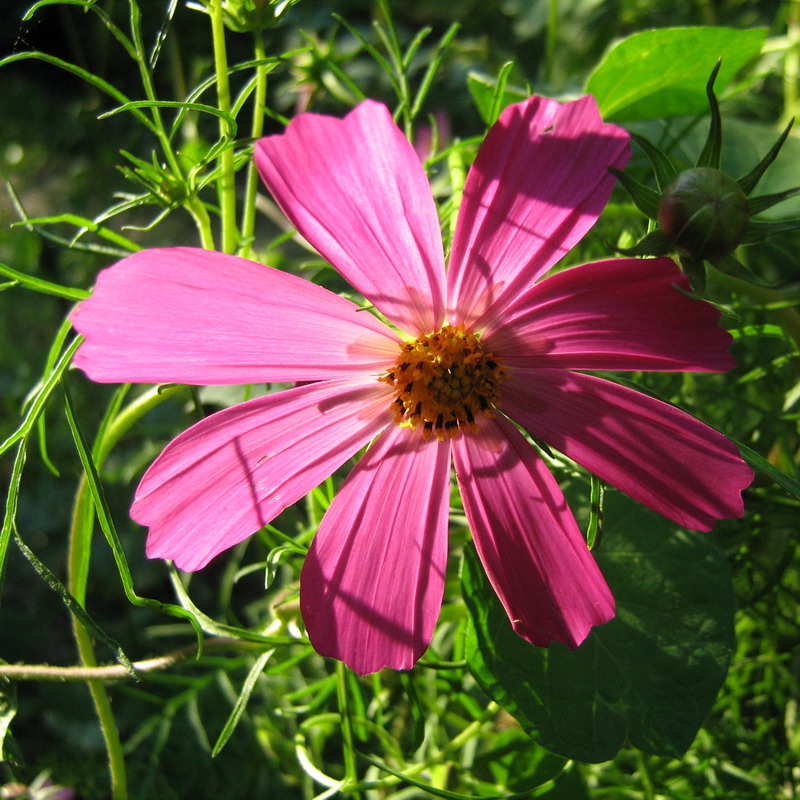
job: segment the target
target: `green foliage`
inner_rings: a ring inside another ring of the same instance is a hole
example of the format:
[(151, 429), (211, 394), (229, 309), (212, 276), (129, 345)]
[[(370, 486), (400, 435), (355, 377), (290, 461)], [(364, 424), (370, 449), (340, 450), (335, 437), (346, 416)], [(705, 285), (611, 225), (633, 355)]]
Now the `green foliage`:
[[(2, 660), (0, 664), (0, 743), (5, 761), (2, 782), (35, 783), (45, 769), (84, 798), (353, 797), (364, 799), (499, 797), (773, 800), (797, 794), (800, 742), (797, 734), (800, 468), (800, 410), (797, 233), (798, 135), (785, 127), (800, 108), (796, 79), (800, 62), (798, 2), (600, 2), (376, 3), (368, 14), (362, 4), (212, 0), (186, 4), (156, 0), (44, 0), (19, 6), (0, 60), (0, 169), (7, 192), (0, 204), (0, 473), (7, 488), (0, 540)], [(99, 387), (68, 371), (78, 341), (64, 317), (90, 289), (98, 269), (144, 246), (198, 244), (253, 258), (345, 293), (352, 290), (293, 233), (259, 185), (252, 158), (252, 140), (279, 129), (302, 108), (341, 115), (366, 95), (387, 102), (410, 139), (431, 141), (425, 159), (448, 240), (475, 149), (502, 109), (533, 91), (566, 99), (584, 85), (608, 118), (630, 126), (637, 137), (626, 179), (642, 187), (638, 208), (620, 192), (568, 263), (610, 257), (609, 242), (623, 249), (645, 235), (658, 193), (702, 152), (766, 197), (787, 199), (768, 213), (779, 233), (765, 243), (756, 223), (736, 258), (772, 286), (756, 286), (710, 268), (705, 296), (723, 310), (738, 367), (725, 375), (608, 375), (677, 404), (731, 436), (759, 475), (746, 496), (746, 519), (721, 523), (713, 534), (682, 531), (604, 487), (555, 453), (548, 455), (617, 598), (619, 614), (576, 651), (533, 648), (515, 636), (476, 562), (455, 493), (445, 602), (431, 648), (414, 670), (360, 678), (316, 656), (304, 635), (296, 594), (302, 560), (347, 466), (253, 537), (193, 577), (144, 558), (144, 533), (127, 518), (134, 487), (143, 470), (169, 439), (204, 414), (263, 392), (264, 388)], [(709, 137), (707, 78), (719, 59), (721, 149)], [(770, 146), (787, 130), (780, 153)], [(763, 175), (753, 165), (775, 160)]]
[(756, 59), (762, 48), (767, 31), (763, 29), (737, 31), (727, 28), (709, 28), (670, 28), (638, 33), (623, 40), (614, 46), (586, 81), (585, 90), (596, 97), (603, 117), (617, 121), (628, 122), (701, 114), (707, 109), (705, 79), (718, 61), (722, 62), (717, 87), (723, 89), (744, 65)]
[(604, 503), (604, 540), (596, 556), (617, 602), (617, 616), (608, 623), (593, 630), (586, 642), (574, 652), (557, 643), (545, 649), (533, 647), (515, 635), (473, 552), (467, 551), (462, 578), (472, 622), (465, 652), (470, 668), (488, 694), (519, 721), (525, 731), (546, 749), (583, 761), (598, 762), (612, 759), (626, 742), (652, 754), (680, 757), (690, 745), (709, 712), (726, 673), (733, 646), (733, 588), (725, 557), (707, 534), (677, 530), (669, 521), (617, 493), (610, 493)]

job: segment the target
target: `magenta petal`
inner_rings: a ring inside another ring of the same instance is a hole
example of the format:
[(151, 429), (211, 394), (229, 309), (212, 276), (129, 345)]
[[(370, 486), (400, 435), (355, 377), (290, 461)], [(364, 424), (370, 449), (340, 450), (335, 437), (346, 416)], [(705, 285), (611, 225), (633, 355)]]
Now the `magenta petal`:
[(70, 317), (74, 327), (86, 337), (73, 362), (97, 382), (228, 384), (312, 380), (382, 371), (397, 357), (396, 335), (372, 315), (335, 294), (298, 277), (237, 257), (194, 248), (148, 249), (128, 257), (100, 273), (92, 297), (79, 303)]
[(449, 504), (449, 442), (423, 441), (419, 432), (407, 428), (391, 427), (372, 445), (345, 482), (326, 513), (306, 559), (301, 576), (301, 609), (311, 642), (320, 654), (340, 659), (360, 675), (386, 668), (409, 669), (421, 657), (430, 642), (442, 601), (447, 554), (447, 528)]
[(623, 168), (629, 155), (628, 134), (620, 128), (602, 122), (594, 98), (588, 96), (565, 104), (533, 95), (528, 101), (507, 107), (488, 134), (468, 175), (454, 238), (448, 274), (449, 312), (455, 321), (472, 326), (480, 316), (490, 315), (524, 290), (566, 254), (594, 224), (609, 199), (614, 180), (607, 167)]
[(607, 482), (684, 527), (708, 531), (718, 519), (740, 517), (744, 511), (741, 493), (753, 480), (753, 472), (742, 459), (733, 443), (721, 434), (685, 412), (643, 394), (592, 376), (560, 370), (517, 368), (503, 386), (501, 409), (531, 433), (567, 455)]
[(455, 466), (462, 498), (476, 548), (489, 578), (518, 634), (535, 645), (542, 646), (558, 641), (575, 648), (586, 638), (592, 626), (606, 622), (615, 615), (614, 599), (580, 532), (573, 516), (555, 479), (533, 449), (507, 420), (500, 417), (494, 420), (481, 419), (479, 435), (458, 437), (453, 443)]
[(444, 257), (438, 217), (427, 177), (414, 149), (396, 125), (385, 105), (366, 100), (343, 119), (309, 113), (300, 115), (291, 122), (284, 133), (258, 140), (255, 153), (256, 164), (265, 183), (296, 228), (350, 283), (402, 330), (413, 333), (429, 332), (442, 326), (444, 299)]
[(673, 261), (667, 258), (641, 260), (625, 258), (599, 262), (565, 270), (536, 284), (522, 296), (513, 300), (493, 327), (484, 331), (486, 347), (502, 358), (508, 367), (561, 367), (575, 369), (675, 371), (724, 371), (735, 365), (728, 351), (732, 337), (719, 326), (720, 313), (711, 305), (688, 297), (675, 287), (690, 291), (689, 282)]
[(172, 559), (181, 569), (194, 570), (203, 567), (214, 556), (248, 537), (310, 491), (381, 431), (392, 420), (390, 389), (376, 381), (364, 378), (327, 380), (259, 398), (221, 411), (199, 422), (172, 441), (144, 474), (130, 514), (139, 523), (150, 527), (146, 552), (150, 558)]

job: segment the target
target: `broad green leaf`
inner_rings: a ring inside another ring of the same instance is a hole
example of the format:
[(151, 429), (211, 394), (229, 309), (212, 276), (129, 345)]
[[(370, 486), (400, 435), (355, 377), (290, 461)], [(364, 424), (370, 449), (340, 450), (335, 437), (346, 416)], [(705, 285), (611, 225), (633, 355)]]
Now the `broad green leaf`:
[(462, 580), (471, 622), (465, 653), (471, 670), (487, 694), (517, 719), (524, 730), (544, 748), (563, 756), (593, 763), (611, 759), (625, 743), (657, 755), (678, 757), (687, 749), (711, 708), (725, 675), (734, 644), (733, 617), (735, 604), (728, 562), (711, 534), (680, 530), (672, 523), (617, 492), (606, 494), (604, 509), (604, 539), (596, 557), (617, 601), (617, 617), (594, 629), (582, 646), (573, 652), (557, 642), (548, 648), (536, 648), (515, 635), (472, 550), (465, 559)]
[(636, 33), (617, 43), (588, 78), (585, 91), (596, 96), (603, 118), (627, 122), (705, 113), (708, 109), (706, 83), (718, 60), (723, 60), (715, 86), (719, 93), (742, 67), (758, 55), (766, 36), (766, 29), (738, 30), (716, 27), (693, 27), (689, 28), (669, 28)]

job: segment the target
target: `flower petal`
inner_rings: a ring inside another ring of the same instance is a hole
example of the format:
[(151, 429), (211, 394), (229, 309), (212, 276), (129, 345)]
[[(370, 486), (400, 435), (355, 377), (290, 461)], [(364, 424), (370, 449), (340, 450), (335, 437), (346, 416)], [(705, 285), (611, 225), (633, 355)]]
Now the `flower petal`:
[(643, 394), (592, 376), (560, 370), (517, 368), (503, 385), (500, 409), (535, 436), (548, 443), (628, 495), (687, 528), (708, 531), (717, 519), (741, 517), (743, 511), (741, 493), (752, 481), (753, 473), (729, 439), (685, 412)]
[(265, 183), (293, 225), (350, 283), (402, 330), (413, 333), (428, 332), (441, 327), (444, 303), (444, 257), (438, 217), (427, 177), (414, 149), (395, 124), (388, 109), (380, 103), (364, 101), (343, 119), (308, 113), (300, 115), (291, 122), (284, 133), (258, 140), (255, 152), (256, 164)]
[(488, 576), (518, 634), (536, 646), (547, 646), (554, 640), (575, 648), (586, 638), (592, 626), (606, 622), (614, 616), (614, 599), (586, 544), (556, 481), (533, 449), (506, 419), (499, 417), (491, 420), (481, 417), (479, 435), (457, 437), (452, 443), (460, 491), (475, 544)]
[(615, 180), (607, 167), (622, 168), (629, 157), (628, 134), (620, 128), (602, 122), (593, 96), (562, 104), (536, 95), (524, 102), (507, 107), (490, 130), (468, 175), (453, 242), (448, 278), (449, 318), (470, 326), (483, 315), (490, 321), (492, 314), (525, 289), (565, 255), (594, 224), (608, 201)]
[(497, 323), (483, 334), (486, 347), (511, 367), (555, 367), (608, 370), (723, 371), (736, 365), (728, 349), (733, 338), (719, 326), (720, 313), (710, 304), (692, 299), (674, 287), (690, 291), (689, 281), (670, 258), (609, 260), (567, 269), (538, 283), (510, 304)]
[(146, 550), (149, 557), (172, 559), (182, 569), (195, 570), (204, 566), (216, 555), (251, 535), (325, 479), (386, 426), (392, 418), (389, 386), (360, 378), (326, 380), (252, 400), (219, 412), (199, 422), (172, 441), (144, 474), (130, 514), (138, 523), (150, 527)]
[(449, 442), (424, 441), (418, 431), (392, 426), (366, 453), (340, 489), (326, 513), (307, 556), (301, 576), (301, 609), (311, 642), (320, 654), (340, 659), (360, 675), (386, 668), (409, 669), (421, 657), (430, 642), (442, 601), (447, 554), (447, 528), (449, 504)]
[(295, 276), (241, 258), (195, 248), (148, 249), (128, 257), (100, 273), (92, 296), (78, 304), (71, 316), (74, 327), (86, 337), (73, 362), (97, 382), (228, 384), (312, 380), (381, 371), (397, 357), (397, 338), (390, 328), (338, 295)]

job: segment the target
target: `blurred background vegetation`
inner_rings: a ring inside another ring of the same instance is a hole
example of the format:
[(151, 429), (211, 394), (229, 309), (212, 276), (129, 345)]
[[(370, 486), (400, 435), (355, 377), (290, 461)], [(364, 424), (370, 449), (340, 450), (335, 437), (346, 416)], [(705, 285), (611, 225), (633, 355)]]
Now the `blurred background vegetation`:
[[(794, 798), (800, 796), (800, 649), (797, 505), (763, 490), (763, 483), (750, 494), (748, 524), (722, 523), (716, 532), (730, 558), (736, 582), (738, 651), (712, 716), (683, 760), (625, 751), (613, 763), (585, 766), (578, 784), (558, 785), (547, 797), (581, 798), (589, 786), (597, 798)], [(130, 167), (120, 150), (149, 161), (152, 141), (126, 114), (97, 120), (113, 103), (95, 88), (47, 63), (25, 60), (0, 70), (0, 170), (9, 191), (0, 187), (0, 262), (60, 284), (86, 288), (115, 256), (91, 239), (70, 247), (75, 225), (13, 226), (23, 213), (32, 218), (72, 214), (94, 219), (121, 193), (136, 191), (122, 169)], [(494, 76), (512, 60), (511, 84), (554, 96), (580, 92), (586, 77), (613, 41), (639, 30), (682, 25), (765, 27), (776, 40), (800, 26), (799, 3), (745, 0), (569, 0), (558, 4), (557, 38), (548, 44), (548, 3), (544, 0), (419, 0), (391, 5), (401, 41), (408, 42), (422, 26), (431, 26), (430, 42), (437, 41), (454, 21), (461, 25), (427, 100), (425, 113), (446, 115), (448, 129), (461, 138), (483, 134), (484, 125), (466, 88), (469, 72)], [(236, 731), (222, 755), (213, 760), (197, 721), (201, 687), (204, 724), (217, 731), (224, 722), (249, 656), (206, 657), (199, 663), (151, 679), (146, 686), (127, 684), (112, 689), (118, 723), (127, 736), (133, 798), (301, 797), (291, 742), (280, 740), (265, 719), (298, 684), (278, 678), (258, 697), (252, 717)], [(286, 53), (313, 45), (277, 67), (269, 78), (268, 107), (287, 118), (305, 106), (341, 114), (350, 98), (332, 62), (368, 96), (392, 102), (390, 85), (337, 14), (369, 38), (377, 6), (358, 0), (302, 0), (266, 35), (268, 53)], [(108, 796), (105, 757), (94, 714), (82, 684), (22, 683), (11, 745), (18, 764), (0, 778), (21, 777), (29, 782), (44, 769), (87, 799)], [(698, 415), (710, 403), (729, 423), (724, 430), (744, 442), (779, 442), (766, 451), (786, 473), (797, 475), (797, 362), (778, 338), (734, 345), (739, 366), (731, 382), (704, 379), (690, 388)], [(31, 21), (21, 21), (29, 2), (5, 0), (0, 55), (36, 49), (81, 66), (135, 98), (141, 97), (140, 77), (96, 17), (68, 4), (41, 8)], [(0, 619), (4, 661), (75, 663), (67, 609), (12, 545), (5, 574)], [(21, 403), (39, 375), (55, 332), (71, 306), (66, 300), (17, 290), (0, 292), (0, 434), (15, 428)], [(28, 465), (18, 518), (26, 543), (57, 574), (64, 576), (64, 539), (78, 473), (68, 429), (58, 420), (47, 441), (60, 478), (34, 457)], [(184, 416), (166, 406), (148, 420), (147, 435), (122, 446), (108, 466), (109, 496), (141, 595), (172, 601), (162, 567), (145, 560), (142, 531), (126, 521), (132, 482)], [(179, 2), (167, 23), (168, 0), (140, 0), (145, 42), (151, 42), (168, 25), (156, 90), (164, 97), (180, 97), (212, 71), (210, 38), (205, 16)], [(747, 172), (776, 138), (747, 137), (748, 124), (776, 127), (784, 112), (786, 73), (782, 57), (765, 55), (739, 92), (723, 101), (725, 124), (733, 125), (724, 155), (735, 176)], [(101, 541), (93, 554), (90, 606), (109, 635), (140, 656), (161, 650), (159, 639), (175, 632), (167, 619), (125, 602), (109, 549)], [(253, 622), (273, 597), (264, 595), (262, 574), (234, 581), (235, 565), (220, 559), (193, 583), (194, 602), (230, 618)], [(760, 273), (787, 276), (789, 305), (797, 303), (799, 236), (787, 234), (761, 246), (751, 262)], [(508, 791), (523, 790), (534, 763), (550, 758), (533, 748), (522, 750), (511, 720), (497, 730), (495, 764), (505, 763)], [(196, 244), (196, 228), (178, 211), (152, 230), (125, 234), (144, 244)], [(644, 222), (620, 193), (620, 215), (589, 244), (601, 256), (603, 234), (616, 241), (621, 219), (634, 237), (644, 232)], [(110, 388), (94, 386), (76, 400), (89, 420), (110, 398)], [(785, 187), (799, 182), (795, 150), (776, 165), (776, 179)], [(385, 678), (385, 688), (399, 704), (408, 703), (409, 678), (400, 674)], [(230, 35), (230, 63), (252, 58), (249, 37)], [(771, 309), (751, 304), (740, 325), (769, 325)], [(155, 203), (127, 214), (125, 225), (146, 225), (160, 210)], [(200, 119), (186, 146), (204, 147), (217, 133)], [(128, 2), (113, 0), (102, 7), (123, 27), (128, 14)], [(275, 222), (261, 218), (257, 238), (263, 245), (281, 232)], [(669, 396), (672, 378), (652, 378), (651, 387)], [(0, 483), (8, 484), (12, 465), (0, 461)], [(631, 165), (644, 176), (647, 165), (638, 153)], [(729, 301), (731, 288), (725, 287), (716, 300)], [(410, 789), (407, 796), (428, 796), (424, 790)], [(271, 264), (286, 257), (275, 248)], [(797, 215), (797, 204), (778, 212)], [(310, 671), (305, 680), (324, 679)]]

